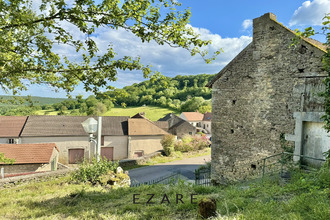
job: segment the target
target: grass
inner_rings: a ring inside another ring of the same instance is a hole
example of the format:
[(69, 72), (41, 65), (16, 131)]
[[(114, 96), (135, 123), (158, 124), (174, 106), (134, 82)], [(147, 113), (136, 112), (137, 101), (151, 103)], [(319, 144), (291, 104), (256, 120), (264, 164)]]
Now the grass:
[[(132, 116), (140, 112), (145, 112), (145, 115), (149, 120), (154, 121), (158, 120), (160, 118), (164, 117), (166, 114), (171, 113), (174, 111), (175, 110), (173, 110), (166, 108), (159, 107), (153, 106), (143, 106), (139, 107), (125, 107), (127, 108), (119, 107), (115, 107), (113, 108), (109, 111), (103, 114), (105, 116)], [(178, 114), (178, 112), (174, 112), (176, 114)]]
[(211, 153), (211, 148), (205, 148), (205, 149), (197, 151), (187, 152), (182, 153), (180, 152), (176, 152), (172, 155), (168, 156), (158, 156), (150, 159), (144, 164), (149, 165), (153, 165), (161, 163), (165, 163), (174, 161), (181, 160), (187, 158), (197, 157), (201, 156), (210, 155)]
[[(111, 110), (104, 113), (103, 116), (132, 116), (140, 112), (145, 112), (147, 118), (152, 121), (156, 121), (160, 118), (164, 117), (166, 114), (171, 113), (175, 111), (167, 108), (158, 107), (154, 106), (131, 107), (125, 107), (127, 108), (119, 107), (118, 106), (111, 109)], [(51, 110), (39, 110), (34, 113), (36, 115), (57, 115), (59, 111)], [(70, 114), (70, 110), (65, 112), (69, 115)], [(179, 114), (179, 112), (174, 112), (175, 114)]]
[[(195, 202), (205, 197), (214, 198), (217, 202), (217, 211), (218, 215), (215, 219), (249, 219), (253, 220), (276, 219), (300, 219), (304, 220), (317, 219), (330, 219), (330, 198), (329, 181), (322, 181), (318, 175), (296, 173), (288, 184), (282, 186), (277, 179), (269, 179), (262, 183), (256, 182), (249, 185), (232, 185), (225, 187), (210, 187), (187, 185), (181, 181), (176, 185), (155, 185), (132, 188), (123, 188), (107, 190), (99, 186), (95, 187), (85, 184), (68, 184), (68, 177), (55, 178), (42, 182), (36, 182), (0, 189), (0, 219), (19, 219), (23, 218), (40, 219), (129, 219), (197, 219), (197, 204), (191, 204), (191, 194), (197, 194)], [(183, 203), (179, 202), (176, 205), (176, 194), (183, 194)], [(145, 204), (149, 198), (148, 194), (155, 194), (151, 204)], [(160, 203), (165, 193), (168, 196), (170, 203), (166, 202)], [(139, 194), (137, 199), (138, 204), (133, 204), (133, 194)], [(330, 176), (330, 172), (327, 170), (326, 177)]]

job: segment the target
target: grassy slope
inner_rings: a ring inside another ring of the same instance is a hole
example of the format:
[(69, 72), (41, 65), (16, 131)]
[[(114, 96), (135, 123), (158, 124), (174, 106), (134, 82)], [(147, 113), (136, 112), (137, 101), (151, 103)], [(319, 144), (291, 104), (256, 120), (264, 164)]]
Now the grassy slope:
[[(155, 121), (169, 113), (173, 112), (174, 111), (173, 110), (166, 108), (159, 107), (153, 106), (146, 106), (144, 107), (128, 107), (124, 108), (120, 107), (115, 107), (109, 111), (104, 114), (104, 116), (132, 116), (140, 112), (145, 112), (146, 116), (149, 120)], [(178, 114), (178, 112), (174, 112), (175, 113)]]
[[(268, 180), (263, 183), (257, 182), (248, 186), (236, 185), (225, 187), (207, 187), (186, 185), (182, 183), (175, 185), (161, 185), (145, 186), (134, 188), (124, 188), (108, 190), (99, 187), (95, 187), (85, 184), (76, 185), (67, 183), (67, 178), (57, 178), (43, 182), (34, 182), (5, 189), (0, 189), (0, 219), (34, 218), (49, 219), (60, 219), (64, 218), (75, 219), (172, 219), (197, 219), (197, 204), (190, 204), (190, 194), (197, 194), (197, 200), (206, 197), (212, 197), (216, 199), (218, 216), (216, 219), (249, 219), (253, 220), (276, 219), (330, 219), (330, 199), (329, 182), (320, 183), (320, 179), (311, 176), (307, 177), (297, 173), (287, 185), (281, 185), (278, 181)], [(145, 204), (148, 198), (147, 194), (155, 194), (154, 204)], [(174, 202), (177, 194), (182, 194), (184, 204)], [(171, 203), (160, 204), (165, 192)], [(139, 204), (133, 204), (133, 194), (139, 194)], [(329, 172), (324, 174), (329, 176)]]
[[(144, 107), (125, 107), (127, 108), (119, 107), (115, 107), (109, 111), (108, 111), (102, 115), (105, 116), (132, 116), (140, 112), (145, 112), (147, 118), (153, 121), (155, 121), (169, 113), (173, 112), (173, 110), (165, 108), (152, 106), (146, 106)], [(40, 110), (35, 112), (36, 115), (57, 115), (58, 111), (48, 110)], [(178, 111), (173, 113), (178, 114)]]

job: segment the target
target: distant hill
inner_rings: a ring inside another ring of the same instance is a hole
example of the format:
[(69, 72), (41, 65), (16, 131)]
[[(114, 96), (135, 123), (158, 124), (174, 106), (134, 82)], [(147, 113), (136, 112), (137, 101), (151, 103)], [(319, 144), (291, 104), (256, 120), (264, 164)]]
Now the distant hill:
[[(204, 86), (216, 75), (214, 74), (200, 74), (198, 75), (185, 75), (183, 76), (179, 75), (172, 78), (170, 77), (162, 77), (156, 80), (147, 80), (140, 83), (135, 83), (131, 86), (127, 86), (122, 89), (118, 89), (106, 92), (106, 94), (115, 100), (115, 104), (120, 105), (124, 104), (126, 106), (137, 106), (150, 105), (163, 107), (185, 111), (206, 110), (210, 111), (211, 103), (207, 100), (211, 100), (211, 89)], [(202, 106), (210, 106), (200, 109), (198, 109)], [(192, 103), (187, 103), (189, 100)], [(193, 103), (195, 106), (191, 107)], [(186, 106), (183, 105), (187, 102)]]
[[(44, 114), (58, 114), (81, 115), (102, 115), (115, 107), (133, 107), (134, 111), (134, 107), (154, 106), (167, 109), (166, 112), (181, 112), (198, 111), (202, 113), (207, 112), (211, 112), (211, 89), (204, 86), (216, 75), (206, 74), (200, 74), (198, 75), (186, 75), (184, 76), (178, 75), (172, 78), (163, 76), (157, 79), (151, 79), (125, 87), (121, 89), (114, 89), (96, 97), (92, 95), (88, 97), (77, 96), (76, 99), (55, 98), (37, 97), (20, 97), (23, 98), (30, 98), (30, 102), (26, 100), (24, 104), (14, 105), (10, 103), (0, 103), (0, 115), (21, 115)], [(3, 100), (12, 99), (12, 96), (0, 96)], [(118, 113), (110, 112), (115, 115)], [(154, 117), (158, 117), (156, 114)]]
[[(34, 106), (49, 105), (56, 104), (54, 103), (59, 103), (63, 101), (68, 100), (67, 98), (53, 98), (45, 97), (31, 96), (31, 100), (32, 100)], [(0, 95), (0, 99), (7, 100), (12, 99), (16, 96), (8, 96)], [(0, 106), (13, 106), (13, 104), (11, 103), (1, 103), (0, 101)], [(18, 105), (26, 105), (26, 106), (30, 105), (30, 103), (26, 101), (25, 103)], [(26, 96), (20, 96), (21, 98), (25, 99), (29, 98)]]

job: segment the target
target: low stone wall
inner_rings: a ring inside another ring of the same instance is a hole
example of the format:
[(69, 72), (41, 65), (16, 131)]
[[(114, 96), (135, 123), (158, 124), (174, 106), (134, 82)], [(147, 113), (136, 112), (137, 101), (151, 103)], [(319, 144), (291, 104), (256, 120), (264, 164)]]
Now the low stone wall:
[(0, 179), (0, 188), (5, 187), (9, 187), (14, 186), (21, 183), (33, 181), (44, 181), (46, 177), (47, 178), (51, 178), (49, 177), (55, 178), (53, 177), (58, 177), (66, 175), (72, 171), (74, 171), (70, 169), (61, 169), (63, 170), (51, 171), (49, 172), (37, 173), (26, 175), (17, 176), (13, 177), (9, 177), (2, 179)]
[(146, 155), (144, 155), (144, 156), (132, 159), (128, 159), (120, 160), (119, 163), (120, 166), (124, 166), (141, 165), (145, 163), (145, 162), (151, 158), (158, 156), (159, 156), (163, 153), (160, 151)]

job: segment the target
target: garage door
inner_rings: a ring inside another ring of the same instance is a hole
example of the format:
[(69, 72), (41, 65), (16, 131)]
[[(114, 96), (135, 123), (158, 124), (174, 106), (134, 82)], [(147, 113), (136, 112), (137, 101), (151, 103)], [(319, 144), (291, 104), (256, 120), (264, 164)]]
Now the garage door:
[(75, 164), (83, 161), (84, 157), (84, 149), (69, 149), (69, 163), (71, 164)]
[(101, 150), (101, 157), (104, 158), (104, 157), (109, 160), (113, 160), (113, 147), (102, 147)]

